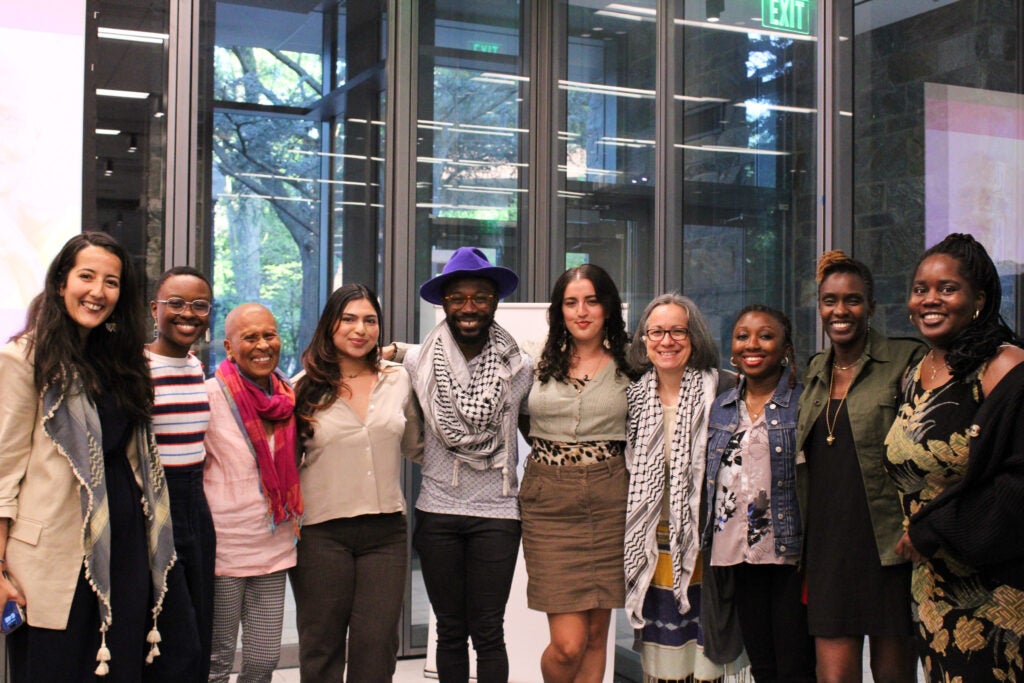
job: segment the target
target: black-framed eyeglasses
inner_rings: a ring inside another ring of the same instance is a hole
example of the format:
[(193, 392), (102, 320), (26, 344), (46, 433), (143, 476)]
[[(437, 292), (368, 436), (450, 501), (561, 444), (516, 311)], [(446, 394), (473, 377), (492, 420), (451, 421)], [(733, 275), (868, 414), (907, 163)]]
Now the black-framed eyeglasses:
[(196, 299), (190, 302), (180, 297), (171, 297), (165, 300), (156, 300), (156, 303), (162, 304), (166, 306), (168, 310), (175, 314), (179, 314), (184, 312), (188, 307), (196, 315), (200, 317), (207, 317), (210, 313), (212, 309), (212, 303), (204, 299)]
[(653, 342), (661, 342), (667, 333), (673, 341), (681, 342), (687, 339), (689, 334), (688, 328), (677, 327), (668, 330), (657, 328), (649, 329), (645, 331), (645, 338)]
[(481, 293), (468, 296), (461, 294), (450, 294), (443, 297), (443, 301), (447, 304), (457, 309), (465, 306), (467, 302), (471, 301), (477, 307), (481, 308), (491, 306), (496, 302), (497, 298), (495, 294), (485, 293)]

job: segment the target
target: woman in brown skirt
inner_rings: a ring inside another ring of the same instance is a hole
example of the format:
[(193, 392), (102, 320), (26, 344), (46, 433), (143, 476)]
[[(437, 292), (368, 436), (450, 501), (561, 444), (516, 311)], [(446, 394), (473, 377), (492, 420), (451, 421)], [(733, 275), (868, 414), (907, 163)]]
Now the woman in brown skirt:
[(623, 541), (628, 480), (624, 460), (626, 417), (626, 390), (632, 378), (625, 357), (627, 339), (620, 296), (610, 276), (598, 266), (587, 264), (567, 270), (555, 283), (548, 312), (549, 332), (529, 398), (531, 451), (520, 492), (524, 553), (529, 577), (528, 607), (547, 613), (551, 639), (540, 660), (544, 682), (597, 682), (603, 679), (611, 610), (624, 605)]

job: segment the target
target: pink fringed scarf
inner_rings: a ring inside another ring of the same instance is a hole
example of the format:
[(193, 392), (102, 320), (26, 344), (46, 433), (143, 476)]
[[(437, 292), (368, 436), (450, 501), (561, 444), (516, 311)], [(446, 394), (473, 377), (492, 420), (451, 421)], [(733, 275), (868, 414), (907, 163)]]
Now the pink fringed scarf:
[[(275, 373), (271, 375), (272, 395), (268, 396), (252, 382), (245, 381), (233, 361), (227, 359), (219, 364), (216, 375), (231, 397), (237, 418), (244, 429), (255, 452), (264, 494), (268, 505), (268, 517), (272, 528), (290, 518), (294, 526), (295, 537), (299, 538), (303, 506), (295, 457), (296, 441), (296, 422), (294, 417), (295, 397), (291, 385)], [(263, 420), (273, 423), (274, 451), (272, 455)]]

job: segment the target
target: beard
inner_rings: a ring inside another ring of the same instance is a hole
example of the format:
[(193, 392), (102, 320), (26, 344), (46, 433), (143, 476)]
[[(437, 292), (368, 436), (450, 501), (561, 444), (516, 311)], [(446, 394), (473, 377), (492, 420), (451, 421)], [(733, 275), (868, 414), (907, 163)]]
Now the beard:
[[(493, 313), (458, 314), (446, 316), (446, 322), (456, 342), (461, 345), (472, 345), (485, 342), (488, 337), (489, 330), (494, 321)], [(458, 324), (458, 320), (474, 320), (479, 321), (478, 326), (468, 334)]]

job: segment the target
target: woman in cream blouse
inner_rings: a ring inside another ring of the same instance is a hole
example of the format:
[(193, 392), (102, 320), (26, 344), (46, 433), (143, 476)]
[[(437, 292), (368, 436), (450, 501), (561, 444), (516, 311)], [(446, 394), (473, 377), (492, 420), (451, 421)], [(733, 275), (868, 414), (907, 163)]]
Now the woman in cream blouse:
[(340, 288), (329, 297), (311, 342), (303, 354), (304, 374), (297, 382), (296, 414), (300, 427), (301, 450), (300, 475), (305, 507), (305, 523), (291, 580), (296, 601), (300, 651), (300, 674), (303, 681), (341, 681), (346, 680), (372, 683), (391, 680), (395, 667), (398, 622), (403, 601), (407, 559), (405, 502), (400, 487), (401, 456), (418, 459), (422, 451), (422, 420), (412, 396), (410, 379), (403, 367), (380, 362), (379, 345), (381, 311), (376, 295), (363, 285), (351, 284)]

